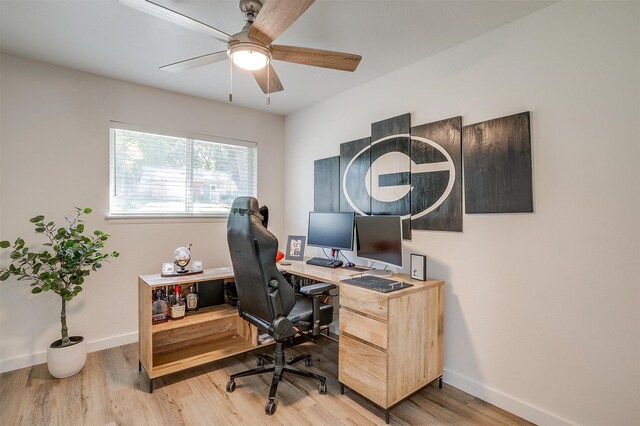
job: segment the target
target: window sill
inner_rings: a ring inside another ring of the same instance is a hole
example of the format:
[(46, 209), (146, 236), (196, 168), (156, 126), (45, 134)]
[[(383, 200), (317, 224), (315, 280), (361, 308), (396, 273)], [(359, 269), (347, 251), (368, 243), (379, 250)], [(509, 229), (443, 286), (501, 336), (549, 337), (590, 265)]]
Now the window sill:
[(202, 215), (187, 216), (175, 215), (149, 216), (125, 215), (121, 216), (115, 215), (109, 215), (105, 216), (105, 221), (115, 224), (149, 224), (172, 223), (226, 223), (228, 218), (228, 214), (212, 216), (211, 214), (206, 216)]

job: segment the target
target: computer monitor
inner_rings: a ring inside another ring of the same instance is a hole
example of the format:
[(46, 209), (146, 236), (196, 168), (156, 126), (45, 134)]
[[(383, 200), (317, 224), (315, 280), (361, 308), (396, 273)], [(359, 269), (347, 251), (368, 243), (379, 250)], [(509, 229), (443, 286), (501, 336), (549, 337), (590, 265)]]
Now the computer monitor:
[(310, 246), (340, 250), (353, 250), (354, 222), (354, 213), (350, 212), (310, 212), (308, 225), (307, 244)]
[(395, 266), (402, 268), (403, 264), (402, 253), (402, 224), (400, 216), (359, 216), (355, 218), (356, 232), (356, 248), (358, 257), (368, 259), (388, 265)]

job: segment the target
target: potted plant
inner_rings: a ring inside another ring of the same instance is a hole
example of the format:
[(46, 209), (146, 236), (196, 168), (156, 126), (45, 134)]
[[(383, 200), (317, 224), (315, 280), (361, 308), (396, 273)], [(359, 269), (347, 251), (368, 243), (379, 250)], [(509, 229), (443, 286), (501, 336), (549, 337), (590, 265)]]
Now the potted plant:
[(33, 250), (27, 246), (22, 238), (18, 238), (12, 246), (9, 241), (0, 241), (0, 248), (12, 248), (10, 255), (11, 262), (8, 267), (0, 267), (0, 281), (5, 281), (11, 276), (16, 276), (18, 281), (29, 281), (32, 288), (31, 292), (35, 294), (52, 291), (61, 298), (61, 338), (50, 345), (47, 351), (47, 363), (50, 373), (55, 377), (60, 378), (72, 376), (82, 369), (86, 360), (86, 342), (83, 336), (69, 336), (66, 314), (66, 305), (82, 291), (85, 280), (91, 272), (100, 269), (104, 261), (111, 257), (118, 257), (119, 253), (115, 251), (103, 254), (101, 251), (109, 235), (97, 230), (90, 236), (85, 235), (85, 226), (81, 218), (83, 214), (90, 214), (92, 210), (76, 208), (75, 215), (65, 217), (66, 226), (57, 227), (53, 221), (46, 222), (43, 214), (34, 217), (29, 220), (34, 224), (36, 233), (43, 234), (48, 240), (41, 251)]

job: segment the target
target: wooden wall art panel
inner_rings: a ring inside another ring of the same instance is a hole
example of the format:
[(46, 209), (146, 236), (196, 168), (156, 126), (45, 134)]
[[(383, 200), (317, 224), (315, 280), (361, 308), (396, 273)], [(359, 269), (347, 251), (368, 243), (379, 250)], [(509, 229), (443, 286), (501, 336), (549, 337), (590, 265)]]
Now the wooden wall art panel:
[(364, 183), (370, 168), (370, 146), (371, 138), (367, 137), (353, 141), (340, 144), (340, 211), (369, 215), (371, 211), (371, 198)]
[(340, 211), (340, 156), (336, 156), (314, 161), (314, 211), (331, 212), (336, 212)]
[(461, 116), (413, 127), (411, 131), (411, 183), (413, 188), (411, 196), (411, 228), (417, 230), (462, 231), (462, 165)]
[(530, 134), (530, 120), (529, 111), (466, 126), (463, 130), (463, 136), (465, 195), (465, 213), (512, 213), (533, 212), (531, 143)]
[(403, 216), (403, 238), (411, 240), (411, 222), (409, 216), (411, 212), (411, 180), (410, 135), (411, 121), (408, 113), (371, 124), (371, 160), (370, 175), (371, 215), (398, 215)]

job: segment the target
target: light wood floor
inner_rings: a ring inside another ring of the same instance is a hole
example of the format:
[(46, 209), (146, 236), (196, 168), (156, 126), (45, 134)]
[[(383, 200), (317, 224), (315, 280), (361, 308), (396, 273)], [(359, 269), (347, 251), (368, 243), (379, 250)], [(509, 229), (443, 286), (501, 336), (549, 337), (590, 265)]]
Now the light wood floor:
[[(288, 358), (303, 352), (313, 354), (314, 366), (310, 369), (327, 377), (328, 393), (320, 396), (315, 381), (295, 376), (285, 376), (278, 389), (276, 413), (271, 417), (264, 415), (263, 410), (269, 390), (271, 376), (243, 378), (237, 380), (237, 389), (231, 395), (224, 390), (229, 375), (255, 366), (255, 353), (249, 353), (155, 380), (155, 392), (149, 395), (146, 374), (138, 372), (138, 356), (137, 343), (89, 354), (86, 365), (82, 372), (70, 378), (57, 380), (50, 376), (45, 364), (0, 374), (0, 425), (215, 425), (256, 425), (269, 424), (302, 425), (308, 424), (323, 425), (384, 425), (380, 411), (350, 392), (340, 395), (337, 379), (337, 343), (321, 337), (317, 344), (304, 343), (286, 351)], [(522, 419), (446, 384), (442, 390), (434, 384), (391, 410), (391, 424), (406, 425), (450, 424), (461, 425), (511, 425), (530, 424)], [(262, 350), (270, 353), (272, 347)]]

